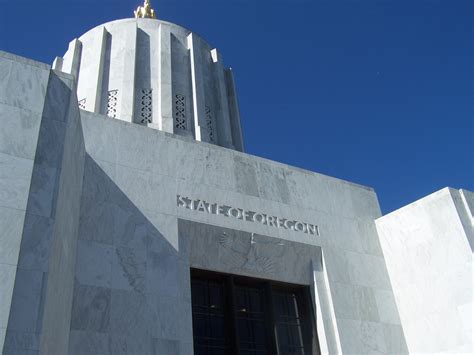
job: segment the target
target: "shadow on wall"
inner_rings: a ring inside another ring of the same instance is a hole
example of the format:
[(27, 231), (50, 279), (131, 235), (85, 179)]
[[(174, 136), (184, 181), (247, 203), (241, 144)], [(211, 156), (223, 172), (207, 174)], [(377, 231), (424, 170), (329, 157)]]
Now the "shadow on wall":
[(184, 267), (176, 249), (156, 226), (176, 227), (176, 220), (170, 216), (158, 215), (145, 216), (128, 198), (114, 182), (114, 165), (105, 163), (100, 167), (90, 156), (86, 155), (74, 292), (69, 349), (69, 354), (150, 354), (181, 353), (185, 347), (179, 340), (191, 338), (191, 309), (189, 291), (189, 270)]
[[(33, 136), (28, 137), (35, 145), (33, 169), (28, 192), (28, 196), (15, 281), (5, 341), (4, 354), (23, 352), (34, 353), (38, 351), (49, 353), (66, 351), (69, 330), (73, 275), (81, 194), (85, 150), (77, 100), (72, 91), (74, 87), (73, 77), (50, 70), (37, 141)], [(30, 134), (30, 128), (23, 124), (18, 134)], [(42, 93), (35, 92), (28, 94), (33, 97)], [(21, 78), (16, 78), (17, 83), (22, 84)], [(12, 139), (19, 139), (13, 135)]]

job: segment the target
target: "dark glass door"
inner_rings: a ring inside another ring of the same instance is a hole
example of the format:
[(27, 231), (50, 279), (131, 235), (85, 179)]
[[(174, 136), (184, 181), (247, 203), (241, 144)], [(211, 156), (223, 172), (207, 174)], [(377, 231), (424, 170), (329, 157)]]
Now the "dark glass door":
[(319, 350), (309, 298), (309, 291), (306, 287), (273, 282), (191, 269), (191, 280), (194, 350), (194, 355), (300, 355), (319, 354)]
[(266, 333), (266, 318), (264, 302), (265, 293), (263, 287), (253, 286), (247, 286), (239, 284), (234, 287), (235, 297), (235, 311), (237, 327), (239, 348), (239, 355), (268, 355), (267, 347), (268, 341)]
[(302, 329), (303, 327), (303, 320), (300, 316), (300, 310), (298, 306), (298, 298), (296, 293), (289, 291), (279, 289), (281, 290), (274, 290), (273, 294), (274, 316), (279, 354), (284, 355), (305, 355)]
[(192, 303), (193, 321), (194, 343), (194, 349), (195, 355), (225, 355), (230, 353), (230, 347), (229, 336), (226, 325), (226, 305), (224, 280), (216, 279), (211, 279), (193, 278), (192, 283)]

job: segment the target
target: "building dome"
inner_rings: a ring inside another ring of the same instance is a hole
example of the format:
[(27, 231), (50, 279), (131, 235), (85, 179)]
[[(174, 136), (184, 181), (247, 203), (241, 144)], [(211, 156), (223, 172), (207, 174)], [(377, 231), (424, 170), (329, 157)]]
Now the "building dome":
[(81, 109), (118, 119), (143, 125), (171, 133), (193, 137), (194, 139), (242, 151), (243, 145), (238, 105), (232, 71), (224, 67), (220, 53), (196, 34), (176, 24), (150, 18), (134, 18), (109, 22), (96, 27), (70, 43), (68, 51), (62, 58), (56, 58), (53, 68), (74, 75), (77, 80), (77, 88), (78, 104)]

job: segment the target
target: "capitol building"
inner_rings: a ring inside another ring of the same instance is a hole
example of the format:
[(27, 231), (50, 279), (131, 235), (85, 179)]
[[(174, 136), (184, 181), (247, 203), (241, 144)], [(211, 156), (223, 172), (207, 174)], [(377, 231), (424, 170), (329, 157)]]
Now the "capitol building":
[(104, 23), (71, 41), (65, 55), (56, 58), (52, 66), (0, 51), (0, 353), (4, 355), (62, 354), (197, 355), (421, 354), (473, 354), (473, 308), (474, 192), (447, 187), (383, 217), (376, 194), (372, 188), (246, 154), (237, 91), (232, 70), (224, 64), (222, 54), (189, 29), (158, 19), (148, 0), (135, 11), (135, 17)]

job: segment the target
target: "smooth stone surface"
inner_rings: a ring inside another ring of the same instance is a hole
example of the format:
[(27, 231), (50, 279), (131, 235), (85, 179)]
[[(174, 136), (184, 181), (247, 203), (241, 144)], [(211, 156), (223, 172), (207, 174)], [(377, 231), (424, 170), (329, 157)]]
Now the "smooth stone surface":
[[(446, 188), (376, 220), (377, 227), (394, 292), (394, 296), (407, 341), (409, 351), (413, 353), (439, 352), (456, 353), (461, 350), (469, 353), (473, 352), (472, 333), (473, 326), (471, 318), (473, 307), (472, 258), (470, 240), (474, 235), (470, 219), (472, 214), (463, 196), (463, 191)], [(390, 297), (379, 293), (377, 298), (385, 322), (390, 323), (395, 320), (394, 311), (382, 303)]]
[(27, 110), (4, 104), (0, 104), (0, 120), (2, 127), (0, 131), (0, 152), (6, 154), (18, 157), (30, 159), (34, 159), (36, 150), (38, 131), (41, 123), (41, 114)]
[(15, 281), (16, 271), (16, 267), (12, 265), (5, 264), (1, 263), (0, 266), (0, 280), (2, 287), (2, 291), (0, 301), (0, 328), (5, 332), (8, 323), (8, 319), (10, 312), (11, 303), (12, 295), (11, 291), (13, 287)]
[(76, 285), (75, 288), (72, 313), (71, 326), (71, 330), (75, 330), (99, 332), (105, 332), (109, 330), (110, 326), (110, 316), (111, 294), (111, 290), (104, 288), (92, 286), (84, 286)]
[(22, 59), (16, 56), (9, 58), (2, 56), (0, 59), (0, 103), (41, 114), (43, 110), (48, 80), (50, 72), (48, 68), (35, 65), (31, 65), (31, 61)]
[(33, 168), (33, 161), (28, 159), (13, 156), (2, 153), (0, 153), (0, 206), (26, 211), (26, 207)]
[(0, 264), (7, 264), (13, 266), (18, 263), (19, 250), (20, 250), (21, 237), (23, 230), (23, 225), (25, 218), (25, 212), (20, 210), (0, 207)]
[(49, 268), (49, 261), (54, 222), (53, 219), (27, 213), (25, 220), (23, 237), (21, 241), (21, 249), (18, 264), (21, 268), (39, 270), (47, 272)]
[(79, 240), (77, 249), (76, 278), (79, 284), (83, 285), (103, 287), (111, 287), (111, 276), (112, 260), (114, 252), (114, 248), (100, 243), (90, 242), (92, 241)]
[(13, 331), (34, 333), (40, 331), (41, 324), (41, 320), (40, 316), (41, 312), (41, 305), (44, 300), (43, 288), (44, 286), (44, 273), (40, 271), (18, 269), (16, 273), (15, 282), (15, 287), (13, 292), (10, 312), (14, 317), (10, 316), (8, 324), (8, 329)]

